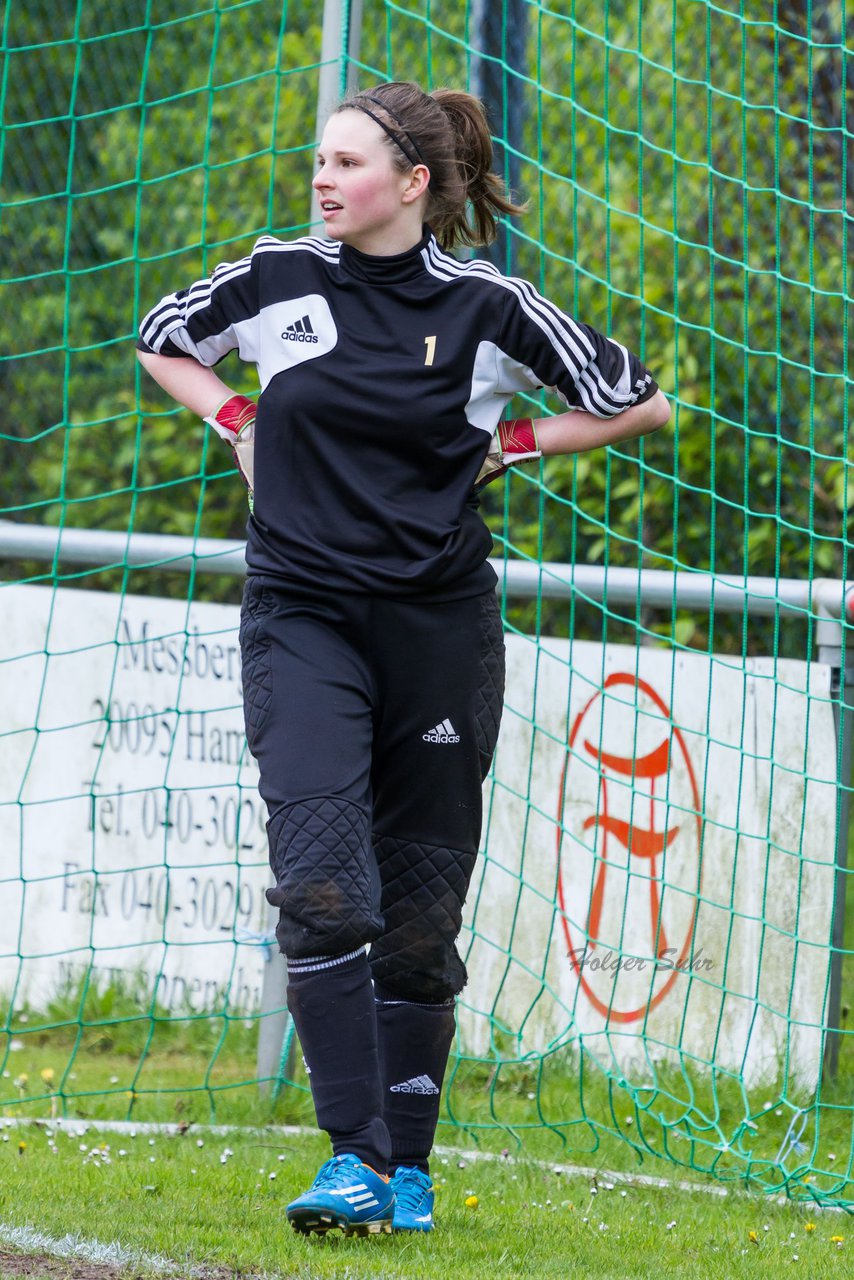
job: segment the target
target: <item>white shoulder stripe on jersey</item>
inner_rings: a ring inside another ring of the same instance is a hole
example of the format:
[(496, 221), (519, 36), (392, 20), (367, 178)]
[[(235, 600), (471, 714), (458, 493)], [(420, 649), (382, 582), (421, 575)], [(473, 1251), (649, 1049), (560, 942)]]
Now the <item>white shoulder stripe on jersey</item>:
[[(252, 260), (256, 253), (306, 251), (314, 254), (331, 264), (337, 263), (340, 253), (340, 244), (328, 243), (314, 237), (304, 237), (292, 242), (283, 242), (268, 236), (258, 239), (251, 255), (233, 264), (220, 263), (211, 277), (195, 282), (188, 290), (183, 305), (178, 303), (176, 294), (168, 295), (146, 316), (140, 332), (145, 342), (154, 348), (187, 322), (195, 313), (209, 305), (214, 290), (251, 270)], [(210, 339), (214, 341), (218, 335), (210, 335)]]
[(510, 278), (503, 276), (492, 268), (482, 271), (473, 263), (461, 264), (449, 259), (442, 261), (430, 260), (425, 250), (425, 264), (429, 272), (438, 278), (448, 280), (465, 276), (486, 279), (512, 293), (517, 297), (524, 312), (544, 333), (574, 380), (578, 378), (581, 370), (589, 358), (584, 356), (564, 327), (554, 323), (551, 317), (545, 314), (545, 307), (529, 303), (523, 290)]
[(199, 308), (195, 296), (208, 298), (214, 289), (251, 269), (252, 262), (256, 255), (271, 252), (284, 252), (307, 251), (331, 263), (337, 262), (340, 252), (340, 245), (331, 245), (328, 250), (323, 241), (310, 237), (305, 237), (292, 242), (281, 242), (272, 237), (262, 237), (256, 244), (251, 255), (234, 264), (221, 264), (209, 279), (197, 282), (189, 289), (187, 297), (194, 301), (187, 315), (192, 314)]
[(516, 293), (553, 324), (556, 334), (562, 337), (583, 365), (596, 354), (583, 329), (578, 326), (552, 302), (541, 295), (528, 281), (521, 278), (504, 276), (490, 263), (480, 260), (472, 260), (464, 264), (443, 253), (435, 246), (433, 257), (435, 262), (458, 274), (470, 274), (504, 286)]
[[(526, 297), (533, 309), (543, 316), (548, 316), (553, 320), (558, 331), (563, 336), (582, 365), (587, 365), (588, 379), (591, 384), (594, 371), (605, 416), (611, 416), (626, 407), (634, 399), (627, 384), (625, 392), (612, 387), (594, 363), (591, 371), (587, 362), (595, 356), (595, 351), (584, 332), (572, 320), (536, 291), (528, 281), (514, 277), (503, 277), (492, 264), (476, 261), (463, 265), (437, 251), (437, 255), (450, 270), (455, 266), (464, 272), (505, 284), (517, 291), (526, 313), (531, 314), (523, 302)], [(613, 342), (622, 350), (627, 363), (628, 358), (624, 348), (619, 343)], [(565, 357), (556, 344), (552, 342), (566, 365)], [(587, 358), (577, 349), (581, 345), (587, 354)], [(578, 376), (574, 370), (570, 369), (574, 378)], [(605, 407), (610, 403), (614, 406), (610, 410)]]
[[(240, 276), (248, 273), (251, 268), (251, 257), (247, 256), (234, 263), (220, 263), (209, 277), (194, 282), (186, 289), (184, 304), (185, 314), (190, 315), (201, 305), (207, 305), (214, 290)], [(178, 298), (176, 294), (171, 294), (168, 299)]]
[[(431, 259), (434, 266), (444, 268), (446, 275), (434, 270), (430, 272), (446, 279), (466, 275), (490, 280), (516, 293), (524, 311), (545, 334), (575, 381), (586, 407), (597, 416), (613, 416), (631, 403), (634, 397), (628, 384), (625, 391), (620, 391), (609, 384), (595, 363), (589, 368), (595, 352), (585, 333), (547, 299), (543, 298), (527, 281), (514, 277), (503, 277), (492, 264), (476, 260), (463, 264), (442, 253), (434, 241), (421, 252), (427, 267), (431, 271)], [(594, 399), (601, 407), (597, 410), (578, 384), (582, 371), (587, 372), (587, 383), (591, 390), (598, 388)], [(571, 353), (562, 348), (562, 338)]]
[(271, 236), (264, 236), (259, 239), (253, 252), (274, 252), (302, 250), (318, 253), (332, 261), (337, 261), (340, 256), (340, 243), (326, 240), (316, 237), (301, 237), (296, 240), (285, 242)]
[(251, 271), (252, 257), (248, 256), (233, 264), (220, 264), (209, 278), (195, 282), (187, 291), (185, 305), (185, 314), (187, 319), (198, 311), (209, 305), (214, 291), (224, 284), (229, 283)]
[(177, 328), (184, 325), (195, 312), (209, 305), (214, 291), (222, 285), (248, 272), (251, 268), (251, 258), (247, 257), (234, 264), (220, 264), (211, 276), (195, 282), (189, 287), (183, 300), (179, 302), (176, 293), (168, 295), (145, 317), (140, 331), (143, 338), (150, 346), (155, 347), (158, 340), (163, 341)]
[(211, 287), (217, 287), (221, 284), (235, 277), (247, 273), (251, 268), (251, 256), (246, 256), (233, 263), (223, 262), (218, 264), (210, 276), (195, 282), (188, 289), (188, 296), (193, 296), (193, 294), (206, 286)]
[[(331, 264), (337, 262), (341, 246), (334, 246), (331, 253), (326, 250), (321, 241), (310, 237), (305, 237), (293, 242), (280, 242), (270, 237), (264, 240), (263, 247), (256, 246), (252, 256), (229, 268), (222, 278), (218, 278), (218, 271), (214, 273), (213, 282), (210, 289), (187, 307), (186, 314), (188, 318), (208, 304), (212, 291), (225, 281), (229, 281), (249, 270), (255, 253), (276, 252), (293, 252), (306, 251), (320, 257)], [(199, 288), (210, 282), (204, 281), (194, 287)], [(188, 296), (192, 297), (193, 289)]]

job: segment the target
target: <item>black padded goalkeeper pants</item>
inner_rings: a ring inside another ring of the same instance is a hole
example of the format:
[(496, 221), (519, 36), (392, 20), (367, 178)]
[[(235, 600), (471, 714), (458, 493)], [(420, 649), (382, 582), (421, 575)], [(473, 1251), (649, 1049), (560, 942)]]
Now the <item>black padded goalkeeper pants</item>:
[(280, 911), (277, 939), (288, 960), (345, 955), (369, 944), (372, 975), (386, 993), (406, 1001), (450, 1001), (465, 985), (466, 970), (455, 946), (482, 828), (481, 786), (495, 748), (503, 698), (504, 650), (499, 608), (494, 593), (441, 604), (341, 594), (295, 595), (248, 578), (245, 590), (240, 630), (247, 740), (260, 768), (260, 792), (268, 808), (270, 859), (276, 883), (267, 896)]

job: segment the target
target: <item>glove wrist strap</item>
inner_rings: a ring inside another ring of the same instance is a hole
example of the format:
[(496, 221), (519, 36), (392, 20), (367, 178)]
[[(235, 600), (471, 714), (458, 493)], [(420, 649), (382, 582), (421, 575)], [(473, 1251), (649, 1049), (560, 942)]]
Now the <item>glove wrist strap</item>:
[(256, 407), (254, 401), (242, 395), (234, 394), (222, 402), (213, 414), (203, 420), (216, 430), (218, 435), (229, 443), (234, 443), (248, 424), (255, 419)]

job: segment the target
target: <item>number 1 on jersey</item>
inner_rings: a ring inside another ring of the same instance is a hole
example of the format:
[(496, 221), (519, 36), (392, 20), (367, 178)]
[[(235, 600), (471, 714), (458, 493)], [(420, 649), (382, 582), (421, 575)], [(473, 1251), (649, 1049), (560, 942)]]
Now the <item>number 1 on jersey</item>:
[(435, 354), (436, 340), (436, 335), (428, 336), (424, 339), (426, 346), (425, 366), (432, 366)]

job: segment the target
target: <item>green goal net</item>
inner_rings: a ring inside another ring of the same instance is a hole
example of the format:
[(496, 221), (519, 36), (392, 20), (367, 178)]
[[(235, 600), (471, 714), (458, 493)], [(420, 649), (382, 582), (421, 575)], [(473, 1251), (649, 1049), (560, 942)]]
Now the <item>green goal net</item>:
[[(487, 102), (499, 166), (530, 209), (485, 254), (575, 314), (639, 351), (672, 401), (670, 426), (647, 441), (521, 469), (485, 492), (508, 640), (508, 691), (499, 747), (485, 790), (484, 840), (460, 943), (470, 971), (443, 1102), (440, 1140), (627, 1170), (649, 1161), (796, 1197), (854, 1207), (850, 996), (854, 954), (845, 914), (852, 694), (847, 578), (852, 475), (849, 437), (852, 16), (844, 1), (751, 5), (730, 0), (468, 0), (370, 0), (319, 7), (305, 0), (0, 0), (0, 544), (3, 570), (0, 656), (0, 1116), (172, 1121), (311, 1121), (303, 1066), (289, 1050), (281, 962), (270, 943), (265, 818), (243, 732), (236, 631), (246, 494), (220, 441), (140, 375), (133, 355), (137, 322), (158, 297), (244, 255), (259, 234), (308, 234), (319, 98), (388, 78), (467, 86)], [(253, 371), (235, 364), (225, 376), (251, 395)], [(559, 406), (545, 393), (516, 408), (546, 414)]]

